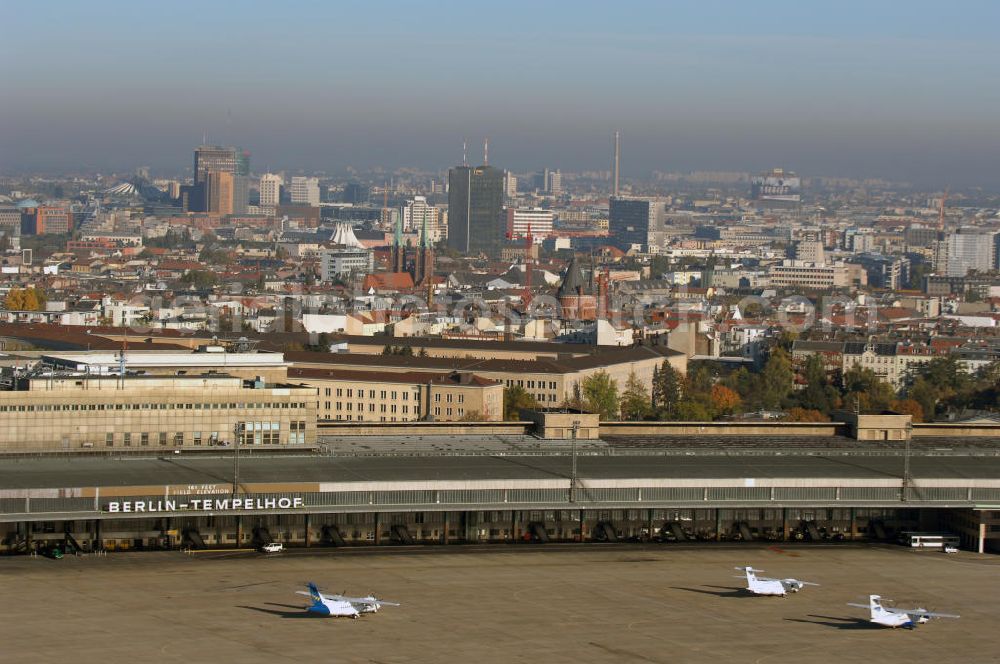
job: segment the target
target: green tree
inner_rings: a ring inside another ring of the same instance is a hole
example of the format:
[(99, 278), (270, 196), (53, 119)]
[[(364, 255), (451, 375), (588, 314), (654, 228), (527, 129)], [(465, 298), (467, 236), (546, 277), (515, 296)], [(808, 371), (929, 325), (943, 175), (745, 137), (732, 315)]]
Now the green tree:
[(839, 391), (830, 383), (821, 355), (813, 354), (807, 358), (802, 371), (802, 376), (806, 383), (805, 387), (797, 392), (795, 399), (800, 407), (809, 410), (816, 410), (827, 414), (840, 405)]
[(654, 255), (651, 261), (650, 268), (650, 278), (655, 280), (662, 278), (662, 275), (670, 270), (670, 262), (668, 257), (660, 255)]
[(682, 374), (674, 368), (665, 360), (654, 377), (653, 396), (653, 407), (658, 419), (671, 419), (672, 415), (683, 396), (684, 378)]
[(618, 414), (619, 401), (617, 384), (606, 371), (601, 370), (585, 378), (582, 384), (582, 391), (585, 404), (588, 410), (599, 414), (601, 420), (613, 420)]
[(792, 383), (794, 375), (790, 359), (787, 353), (781, 348), (776, 348), (771, 353), (761, 374), (760, 387), (760, 396), (761, 406), (768, 409), (780, 409), (792, 388)]
[[(976, 387), (972, 376), (967, 373), (957, 355), (951, 354), (946, 356), (934, 358), (919, 368), (916, 373), (917, 379), (922, 379), (935, 389), (935, 405), (944, 405), (946, 409), (952, 409), (959, 410), (967, 406), (973, 400)], [(925, 414), (935, 412), (924, 409)]]
[(749, 372), (746, 367), (741, 367), (722, 380), (722, 384), (732, 389), (738, 393), (745, 407), (752, 410), (760, 408), (760, 393), (759, 389), (760, 381), (760, 375)]
[(715, 382), (711, 370), (703, 363), (699, 362), (690, 367), (686, 379), (685, 394), (689, 394), (709, 395)]
[(892, 409), (892, 405), (896, 398), (895, 390), (887, 383), (880, 380), (873, 370), (855, 366), (845, 372), (843, 377), (844, 395), (844, 407), (850, 409), (856, 408), (863, 413), (876, 413)]
[(520, 418), (520, 410), (525, 409), (534, 409), (538, 407), (537, 399), (522, 387), (518, 385), (513, 385), (504, 389), (504, 421), (518, 421)]
[(635, 372), (631, 371), (622, 394), (620, 407), (622, 419), (629, 420), (643, 420), (653, 411), (649, 394)]
[(908, 399), (915, 401), (920, 406), (922, 415), (922, 420), (933, 421), (937, 408), (939, 393), (938, 389), (926, 379), (922, 377), (918, 377), (907, 390)]
[(714, 420), (714, 413), (710, 404), (704, 400), (699, 398), (683, 398), (676, 406), (670, 419), (677, 421), (705, 422)]
[(211, 288), (217, 284), (219, 280), (218, 275), (213, 272), (205, 270), (190, 270), (180, 278), (180, 282), (197, 290), (205, 290)]

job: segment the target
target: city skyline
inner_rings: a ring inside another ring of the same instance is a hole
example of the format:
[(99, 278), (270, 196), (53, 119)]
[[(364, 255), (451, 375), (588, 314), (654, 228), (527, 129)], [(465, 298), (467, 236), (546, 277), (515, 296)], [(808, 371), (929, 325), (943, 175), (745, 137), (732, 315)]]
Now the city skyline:
[(613, 131), (622, 131), (622, 180), (643, 178), (653, 171), (721, 170), (755, 172), (779, 165), (805, 175), (874, 177), (954, 186), (990, 184), (998, 165), (1000, 98), (994, 90), (1000, 59), (991, 31), (1000, 10), (986, 2), (963, 2), (944, 7), (916, 1), (903, 14), (894, 3), (839, 3), (836, 8), (802, 7), (788, 1), (750, 5), (632, 3), (616, 8), (613, 18), (596, 2), (541, 8), (515, 1), (497, 16), (452, 2), (426, 7), (396, 1), (363, 7), (330, 7), (302, 2), (288, 6), (176, 3), (172, 12), (153, 18), (145, 8), (118, 2), (98, 2), (81, 8), (67, 2), (13, 10), (15, 25), (45, 24), (49, 49), (31, 49), (31, 30), (15, 30), (0, 48), (8, 64), (0, 75), (9, 102), (0, 117), (0, 172), (157, 169), (179, 172), (189, 167), (189, 149), (206, 135), (210, 143), (244, 146), (254, 153), (254, 169), (323, 171), (410, 166), (439, 171), (461, 163), (462, 139), (469, 141), (470, 163), (479, 164), (482, 138), (490, 136), (492, 164), (520, 171), (551, 167), (566, 171), (609, 170)]

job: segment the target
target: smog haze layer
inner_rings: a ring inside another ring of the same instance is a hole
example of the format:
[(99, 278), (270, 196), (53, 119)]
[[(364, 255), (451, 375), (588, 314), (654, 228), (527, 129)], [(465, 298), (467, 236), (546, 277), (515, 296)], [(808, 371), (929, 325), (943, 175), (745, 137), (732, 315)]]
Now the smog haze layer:
[(992, 2), (709, 2), (437, 3), (178, 2), (155, 7), (142, 2), (22, 3), (8, 7), (8, 29), (0, 45), (0, 85), (5, 98), (0, 117), (0, 172), (126, 170), (145, 165), (170, 173), (190, 168), (191, 147), (203, 140), (251, 149), (255, 169), (445, 168), (460, 161), (462, 138), (469, 139), (471, 160), (480, 161), (482, 138), (489, 137), (491, 163), (518, 170), (557, 167), (567, 171), (607, 170), (612, 131), (622, 130), (623, 174), (640, 178), (653, 171), (793, 169), (803, 174), (883, 178), (958, 185), (994, 185), (1000, 162), (1000, 45), (995, 39), (1000, 7)]

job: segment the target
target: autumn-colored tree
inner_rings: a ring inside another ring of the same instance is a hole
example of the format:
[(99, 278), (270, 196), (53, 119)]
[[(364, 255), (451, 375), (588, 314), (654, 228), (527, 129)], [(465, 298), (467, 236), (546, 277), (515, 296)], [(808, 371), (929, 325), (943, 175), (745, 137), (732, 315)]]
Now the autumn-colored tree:
[(46, 301), (44, 293), (34, 288), (12, 288), (8, 293), (4, 302), (6, 310), (17, 311), (38, 311), (43, 309)]
[(911, 414), (913, 422), (922, 422), (924, 413), (923, 409), (920, 403), (913, 399), (900, 399), (892, 402), (892, 410), (901, 414)]
[(720, 384), (714, 384), (710, 391), (710, 398), (714, 409), (717, 414), (733, 414), (741, 406), (741, 399), (738, 393), (734, 390)]
[(786, 414), (782, 419), (791, 422), (830, 422), (830, 417), (817, 410), (807, 409), (795, 407), (788, 410)]

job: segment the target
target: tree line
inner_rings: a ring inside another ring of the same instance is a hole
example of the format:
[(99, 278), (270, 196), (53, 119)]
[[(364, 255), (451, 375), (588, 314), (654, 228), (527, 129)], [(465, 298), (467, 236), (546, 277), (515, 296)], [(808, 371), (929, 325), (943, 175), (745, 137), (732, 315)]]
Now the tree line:
[[(560, 406), (598, 413), (602, 420), (661, 421), (711, 421), (759, 411), (771, 412), (787, 421), (829, 421), (836, 410), (847, 410), (864, 414), (890, 412), (912, 415), (915, 422), (928, 421), (968, 409), (1000, 411), (1000, 363), (991, 364), (973, 373), (967, 372), (960, 359), (952, 355), (935, 358), (913, 370), (904, 387), (898, 391), (869, 368), (853, 367), (845, 371), (828, 371), (820, 355), (809, 355), (797, 370), (787, 351), (776, 346), (761, 369), (754, 371), (743, 367), (721, 376), (704, 363), (695, 363), (685, 375), (666, 362), (655, 368), (651, 386), (647, 386), (633, 371), (621, 388), (606, 371), (598, 371), (574, 386), (572, 396)], [(506, 420), (518, 420), (519, 410), (539, 408), (536, 398), (521, 386), (513, 385), (504, 391), (504, 414)]]

